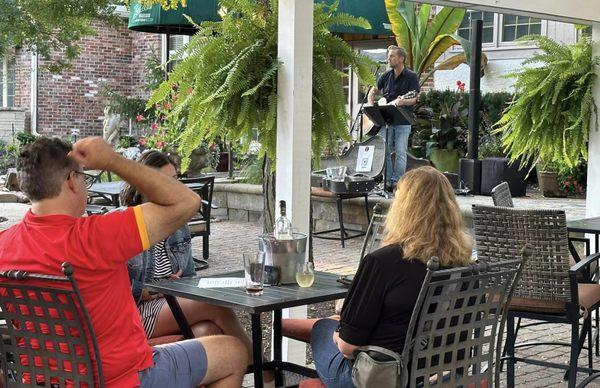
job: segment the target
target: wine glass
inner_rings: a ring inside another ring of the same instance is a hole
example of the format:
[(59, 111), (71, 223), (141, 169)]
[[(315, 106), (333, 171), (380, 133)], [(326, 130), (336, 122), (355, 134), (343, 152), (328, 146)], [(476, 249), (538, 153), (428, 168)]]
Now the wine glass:
[(314, 281), (314, 264), (311, 262), (305, 262), (298, 265), (296, 273), (296, 281), (300, 287), (311, 287)]

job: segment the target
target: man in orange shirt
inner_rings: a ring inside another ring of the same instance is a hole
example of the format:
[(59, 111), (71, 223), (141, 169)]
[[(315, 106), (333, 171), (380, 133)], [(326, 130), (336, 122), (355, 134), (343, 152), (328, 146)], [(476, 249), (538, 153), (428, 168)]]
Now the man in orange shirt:
[[(148, 346), (137, 308), (131, 294), (126, 261), (169, 235), (190, 219), (199, 207), (200, 198), (178, 181), (156, 170), (126, 159), (112, 150), (100, 137), (82, 139), (72, 146), (58, 139), (41, 138), (23, 148), (18, 158), (17, 167), (21, 188), (30, 198), (32, 205), (22, 222), (0, 233), (0, 270), (15, 269), (59, 275), (62, 261), (71, 263), (97, 338), (106, 387), (195, 387), (201, 384), (211, 387), (240, 387), (247, 364), (247, 352), (240, 340), (230, 336), (214, 336), (184, 341), (152, 348)], [(87, 188), (82, 167), (114, 172), (141, 192), (149, 201), (141, 205), (100, 216), (84, 217), (87, 198)]]

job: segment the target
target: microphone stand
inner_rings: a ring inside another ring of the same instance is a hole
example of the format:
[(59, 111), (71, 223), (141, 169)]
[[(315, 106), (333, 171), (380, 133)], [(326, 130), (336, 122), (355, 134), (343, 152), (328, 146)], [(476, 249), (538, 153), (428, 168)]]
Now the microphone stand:
[(355, 127), (358, 120), (359, 114), (361, 118), (360, 123), (359, 138), (359, 142), (362, 142), (363, 138), (363, 127), (362, 129), (363, 118), (362, 120), (363, 114), (362, 109), (368, 98), (368, 96), (370, 92), (373, 87), (371, 84), (362, 100), (357, 113), (355, 117), (352, 125), (350, 131), (350, 136), (355, 131)]
[[(352, 125), (350, 129), (350, 136), (355, 131), (355, 127), (358, 120), (359, 114), (361, 118), (360, 123), (361, 124), (359, 134), (359, 142), (362, 142), (363, 138), (363, 130), (362, 126), (363, 122), (363, 114), (362, 110), (364, 105), (368, 99), (368, 96), (370, 92), (373, 87), (374, 86), (370, 85), (360, 104), (359, 109), (353, 121)], [(377, 75), (382, 64), (378, 62), (374, 74)]]

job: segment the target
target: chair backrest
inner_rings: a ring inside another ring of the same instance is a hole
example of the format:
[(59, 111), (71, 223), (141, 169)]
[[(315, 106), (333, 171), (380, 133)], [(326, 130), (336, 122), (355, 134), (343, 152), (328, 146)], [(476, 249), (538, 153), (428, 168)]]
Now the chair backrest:
[(514, 207), (513, 201), (508, 183), (504, 181), (499, 184), (493, 188), (491, 192), (494, 205), (495, 206), (510, 207)]
[(359, 150), (361, 146), (365, 146), (374, 147), (373, 161), (370, 172), (360, 172), (364, 175), (373, 178), (380, 176), (383, 172), (385, 157), (385, 142), (380, 136), (374, 136), (360, 143), (353, 144), (346, 152), (339, 156), (327, 157), (321, 159), (320, 168), (324, 171), (327, 167), (340, 166), (347, 166), (346, 174), (350, 175), (355, 174)]
[(104, 387), (104, 383), (98, 347), (89, 316), (85, 307), (73, 276), (73, 269), (69, 263), (63, 263), (62, 269), (65, 276), (38, 274), (17, 270), (0, 271), (0, 318), (6, 323), (0, 326), (0, 333), (3, 339), (0, 344), (0, 367), (4, 373), (4, 387), (41, 386), (72, 386), (78, 388)]
[(490, 264), (481, 262), (468, 267), (438, 270), (439, 264), (438, 259), (434, 257), (428, 262), (428, 269), (410, 321), (403, 353), (404, 369), (403, 376), (410, 379), (404, 386), (411, 388), (420, 387), (471, 387), (492, 386), (492, 381), (499, 388), (499, 369), (503, 331), (506, 320), (506, 309), (522, 267), (521, 256), (512, 260)]
[(365, 235), (364, 241), (361, 249), (360, 258), (361, 261), (364, 257), (364, 256), (381, 247), (381, 242), (384, 238), (384, 234), (386, 215), (382, 214), (381, 204), (376, 204), (373, 209), (373, 214)]
[(210, 222), (215, 176), (207, 176), (201, 177), (180, 178), (179, 180), (183, 183), (192, 184), (196, 183), (201, 185), (201, 187), (197, 189), (192, 189), (201, 196), (202, 200), (199, 211), (199, 217), (195, 217), (192, 219), (196, 221), (201, 220), (206, 222), (206, 233), (210, 235)]
[(515, 297), (519, 297), (570, 302), (570, 284), (568, 271), (570, 267), (568, 243), (565, 212), (561, 210), (525, 209), (473, 205), (473, 226), (477, 249), (477, 257), (481, 260), (492, 263), (498, 261), (514, 258), (525, 244), (530, 244), (534, 251), (534, 256), (525, 265), (519, 286), (515, 291)]

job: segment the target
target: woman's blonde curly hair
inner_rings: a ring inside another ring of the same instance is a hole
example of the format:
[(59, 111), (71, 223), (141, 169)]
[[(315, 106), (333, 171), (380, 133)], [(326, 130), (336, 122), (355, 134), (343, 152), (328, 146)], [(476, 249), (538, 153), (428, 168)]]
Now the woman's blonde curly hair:
[(404, 258), (409, 260), (416, 259), (426, 263), (433, 256), (437, 256), (440, 260), (440, 264), (445, 267), (465, 266), (471, 262), (472, 239), (464, 232), (463, 218), (450, 183), (444, 175), (433, 167), (421, 167), (407, 172), (397, 184), (395, 199), (390, 208), (386, 220), (386, 235), (383, 241), (383, 245), (397, 244), (403, 249)]

